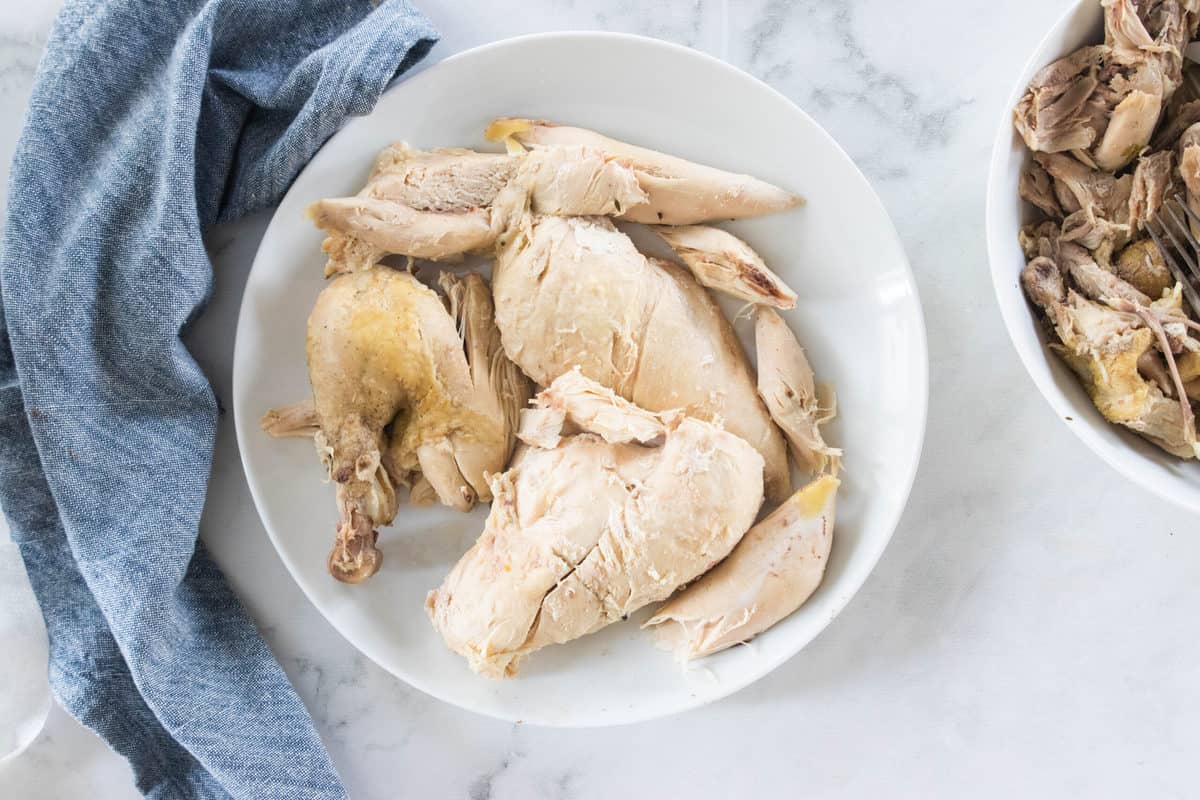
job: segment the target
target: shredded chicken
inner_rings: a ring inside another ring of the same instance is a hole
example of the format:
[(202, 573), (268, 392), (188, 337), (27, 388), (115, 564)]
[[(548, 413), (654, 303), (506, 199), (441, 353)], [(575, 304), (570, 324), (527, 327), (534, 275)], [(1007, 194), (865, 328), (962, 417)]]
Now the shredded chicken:
[(1196, 431), (1190, 399), (1200, 388), (1179, 364), (1194, 361), (1200, 342), (1192, 335), (1200, 327), (1183, 306), (1183, 286), (1176, 285), (1163, 252), (1149, 235), (1162, 216), (1173, 223), (1182, 216), (1174, 199), (1182, 192), (1189, 208), (1200, 211), (1200, 72), (1183, 57), (1200, 21), (1200, 0), (1101, 0), (1105, 21), (1105, 43), (1084, 48), (1050, 65), (1036, 75), (1014, 113), (1014, 123), (1034, 155), (1021, 178), (1019, 192), (1044, 218), (1023, 228), (1020, 239), (1028, 263), (1021, 277), (1026, 294), (1043, 315), (1054, 342), (1051, 346), (1077, 373), (1105, 418), (1134, 430), (1176, 456), (1195, 457)]

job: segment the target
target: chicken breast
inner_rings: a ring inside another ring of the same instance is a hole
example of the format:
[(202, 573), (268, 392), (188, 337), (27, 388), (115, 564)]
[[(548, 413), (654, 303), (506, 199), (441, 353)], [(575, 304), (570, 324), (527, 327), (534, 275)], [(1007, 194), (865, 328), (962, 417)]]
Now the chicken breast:
[(703, 657), (747, 641), (793, 613), (805, 603), (821, 583), (832, 546), (836, 495), (840, 483), (837, 478), (826, 474), (804, 487), (745, 535), (730, 555), (717, 567), (670, 600), (646, 623), (646, 627), (657, 626), (659, 642), (674, 650), (681, 660)]
[(513, 676), (522, 657), (548, 645), (569, 641), (597, 630), (650, 603), (661, 600), (723, 559), (751, 526), (762, 500), (761, 457), (746, 442), (714, 425), (679, 413), (648, 414), (576, 372), (568, 372), (537, 398), (537, 409), (582, 432), (572, 435), (563, 427), (558, 445), (545, 450), (534, 441), (510, 470), (493, 478), (494, 502), (482, 536), (427, 598), (426, 607), (432, 623), (451, 649), (465, 657), (473, 670), (488, 677)]
[(753, 177), (723, 171), (659, 152), (618, 141), (589, 130), (538, 120), (514, 118), (497, 118), (487, 129), (485, 136), (491, 141), (514, 140), (524, 146), (536, 149), (564, 145), (583, 146), (602, 153), (633, 170), (641, 187), (648, 194), (648, 200), (623, 212), (620, 217), (631, 221), (650, 224), (687, 225), (718, 220), (758, 216), (788, 209), (803, 204), (803, 198)]
[(537, 383), (544, 386), (574, 368), (641, 407), (657, 412), (681, 407), (689, 414), (708, 421), (722, 420), (729, 431), (751, 443), (765, 458), (767, 495), (778, 501), (790, 495), (790, 479), (784, 441), (757, 393), (751, 369), (728, 321), (706, 291), (685, 271), (673, 264), (644, 257), (627, 237), (604, 218), (531, 217), (498, 252), (493, 281), (497, 320), (506, 354)]

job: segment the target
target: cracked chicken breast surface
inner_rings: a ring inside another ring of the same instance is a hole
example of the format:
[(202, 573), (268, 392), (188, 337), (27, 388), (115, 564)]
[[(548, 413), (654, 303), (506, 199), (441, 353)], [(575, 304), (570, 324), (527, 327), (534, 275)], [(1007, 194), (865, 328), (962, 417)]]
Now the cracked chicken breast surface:
[[(578, 372), (565, 373), (537, 398), (536, 435), (508, 471), (492, 479), (494, 502), (482, 535), (425, 603), (431, 621), (451, 649), (465, 657), (473, 670), (489, 677), (513, 676), (524, 657), (543, 647), (575, 639), (599, 629), (648, 604), (662, 600), (724, 559), (752, 524), (762, 501), (762, 458), (744, 440), (710, 423), (676, 412), (654, 414), (634, 406)], [(546, 447), (548, 434), (558, 438), (554, 447)]]
[(780, 501), (790, 495), (790, 477), (783, 437), (757, 392), (754, 375), (730, 324), (710, 295), (680, 266), (641, 255), (629, 238), (605, 218), (534, 217), (512, 234), (498, 252), (493, 279), (497, 322), (506, 354), (538, 385), (547, 385), (573, 367), (641, 407), (655, 412), (678, 408), (707, 421), (721, 420), (730, 432), (746, 440), (764, 456), (768, 497)]

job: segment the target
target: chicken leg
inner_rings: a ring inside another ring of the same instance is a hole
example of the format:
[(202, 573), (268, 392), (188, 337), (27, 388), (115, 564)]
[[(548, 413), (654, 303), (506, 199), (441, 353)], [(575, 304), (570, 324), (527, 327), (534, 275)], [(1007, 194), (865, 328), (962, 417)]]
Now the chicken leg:
[(438, 295), (407, 273), (383, 266), (336, 278), (320, 294), (308, 322), (308, 364), (319, 428), (317, 443), (336, 488), (340, 518), (335, 546), (329, 558), (330, 572), (341, 581), (359, 582), (378, 570), (381, 558), (375, 547), (375, 526), (390, 523), (397, 509), (395, 486), (424, 477), (445, 505), (468, 509), (477, 498), (491, 496), (484, 474), (502, 471), (512, 448), (517, 411), (528, 396), (527, 382), (500, 351), (487, 287), (476, 274), (465, 278), (442, 277), (452, 305), (449, 312)]

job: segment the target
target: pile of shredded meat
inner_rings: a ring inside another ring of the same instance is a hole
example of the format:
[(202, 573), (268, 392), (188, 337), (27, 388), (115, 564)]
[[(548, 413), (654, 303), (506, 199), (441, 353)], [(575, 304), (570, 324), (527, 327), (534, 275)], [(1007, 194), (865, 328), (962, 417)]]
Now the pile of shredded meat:
[(1027, 261), (1020, 283), (1055, 341), (1050, 346), (1072, 368), (1105, 418), (1137, 433), (1175, 456), (1190, 459), (1200, 454), (1192, 403), (1200, 398), (1200, 352), (1194, 308), (1184, 302), (1193, 287), (1178, 282), (1170, 266), (1171, 253), (1162, 253), (1152, 234), (1168, 228), (1158, 241), (1171, 244), (1169, 222), (1182, 237), (1188, 209), (1200, 212), (1200, 67), (1183, 56), (1200, 23), (1200, 0), (1104, 0), (1105, 43), (1086, 47), (1053, 63), (1035, 75), (1014, 112), (1014, 125), (1033, 154), (1020, 179), (1020, 196), (1038, 209), (1040, 219), (1021, 230), (1020, 239)]

